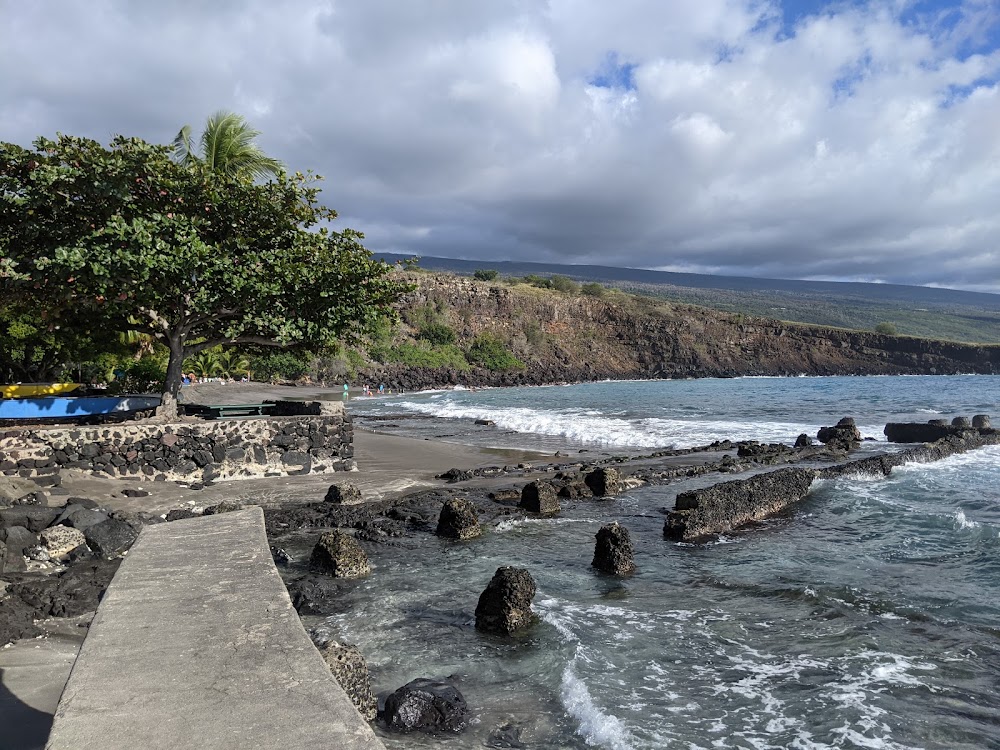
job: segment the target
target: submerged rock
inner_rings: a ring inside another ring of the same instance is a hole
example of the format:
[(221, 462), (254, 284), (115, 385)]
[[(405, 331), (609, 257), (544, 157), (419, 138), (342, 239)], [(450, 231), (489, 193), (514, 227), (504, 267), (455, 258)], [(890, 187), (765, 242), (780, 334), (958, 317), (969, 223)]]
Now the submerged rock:
[(636, 568), (633, 557), (633, 547), (628, 529), (615, 522), (601, 528), (596, 535), (595, 551), (592, 566), (603, 572), (615, 575), (626, 575), (632, 573)]
[(469, 715), (468, 705), (463, 695), (455, 686), (447, 682), (425, 678), (418, 678), (408, 683), (395, 691), (386, 698), (383, 719), (387, 728), (393, 731), (409, 731), (418, 730), (459, 732), (467, 726)]
[(476, 629), (484, 632), (505, 635), (511, 634), (534, 623), (537, 618), (531, 608), (531, 602), (536, 592), (536, 585), (530, 573), (525, 569), (506, 566), (498, 569), (480, 597), (476, 609)]
[(453, 498), (445, 502), (441, 510), (436, 531), (436, 535), (448, 538), (463, 540), (479, 537), (482, 533), (475, 507), (471, 502), (463, 498)]
[(339, 578), (351, 578), (362, 577), (371, 572), (371, 567), (365, 552), (353, 537), (343, 531), (336, 530), (323, 533), (313, 550), (309, 565), (311, 570)]

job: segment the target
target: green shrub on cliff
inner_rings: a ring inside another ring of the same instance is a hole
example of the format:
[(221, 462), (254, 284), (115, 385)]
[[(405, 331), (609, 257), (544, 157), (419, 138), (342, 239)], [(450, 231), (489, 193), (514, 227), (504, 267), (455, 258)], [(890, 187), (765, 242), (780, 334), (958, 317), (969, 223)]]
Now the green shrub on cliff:
[(464, 371), (470, 367), (462, 350), (451, 344), (440, 346), (432, 346), (427, 341), (403, 342), (397, 345), (383, 348), (377, 352), (373, 352), (373, 357), (384, 364), (393, 363), (399, 364), (409, 367), (432, 368), (450, 368)]
[(875, 333), (894, 336), (899, 334), (897, 328), (892, 322), (879, 322), (874, 328)]
[(602, 284), (595, 282), (582, 284), (581, 293), (586, 296), (600, 297), (604, 296), (606, 290)]
[(455, 343), (456, 335), (453, 329), (448, 325), (441, 323), (429, 323), (420, 328), (416, 338), (424, 340), (433, 345), (440, 346), (444, 346)]
[(492, 371), (506, 371), (526, 368), (525, 363), (513, 355), (498, 337), (484, 333), (474, 339), (466, 353), (468, 361)]

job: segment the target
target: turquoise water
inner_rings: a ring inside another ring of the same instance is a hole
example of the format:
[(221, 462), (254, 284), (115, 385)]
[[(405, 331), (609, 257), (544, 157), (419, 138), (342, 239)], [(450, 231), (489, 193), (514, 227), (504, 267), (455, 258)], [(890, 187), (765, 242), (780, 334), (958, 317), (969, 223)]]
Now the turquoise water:
[[(386, 737), (389, 747), (498, 747), (498, 726), (531, 748), (911, 748), (1000, 748), (1000, 448), (990, 447), (932, 464), (902, 466), (889, 478), (822, 481), (792, 513), (701, 546), (664, 542), (662, 510), (685, 485), (634, 489), (612, 502), (570, 504), (555, 519), (504, 522), (473, 543), (447, 543), (428, 536), (408, 550), (372, 547), (374, 573), (346, 594), (345, 610), (328, 621), (339, 637), (359, 645), (371, 663), (376, 690), (391, 690), (417, 676), (454, 676), (475, 711), (475, 723), (454, 738)], [(596, 384), (564, 387), (422, 394), (352, 404), (355, 413), (426, 417), (380, 422), (412, 434), (451, 433), (454, 439), (499, 445), (651, 447), (705, 443), (722, 437), (785, 440), (853, 415), (864, 433), (880, 439), (884, 422), (983, 413), (999, 416), (1000, 378), (958, 377), (749, 379)], [(473, 628), (476, 598), (499, 565), (526, 566), (539, 584), (534, 606), (543, 620), (524, 636), (509, 640), (481, 636)], [(639, 571), (624, 580), (597, 574), (589, 568), (597, 528), (615, 519), (631, 530)], [(474, 418), (493, 419), (493, 429), (469, 426)]]

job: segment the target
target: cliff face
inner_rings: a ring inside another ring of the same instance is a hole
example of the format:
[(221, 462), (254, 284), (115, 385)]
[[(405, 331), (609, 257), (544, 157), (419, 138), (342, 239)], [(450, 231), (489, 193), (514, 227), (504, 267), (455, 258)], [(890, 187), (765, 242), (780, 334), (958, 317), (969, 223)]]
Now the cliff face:
[(413, 311), (430, 311), (456, 332), (460, 344), (488, 332), (509, 343), (511, 350), (528, 365), (526, 369), (512, 372), (413, 370), (390, 366), (378, 367), (378, 373), (409, 389), (457, 382), (488, 385), (534, 384), (598, 379), (720, 377), (755, 375), (836, 375), (1000, 373), (1000, 347), (971, 345), (785, 323), (616, 294), (600, 297), (573, 295), (526, 286), (479, 282), (472, 279), (418, 275), (417, 289), (406, 298), (402, 314), (411, 319)]

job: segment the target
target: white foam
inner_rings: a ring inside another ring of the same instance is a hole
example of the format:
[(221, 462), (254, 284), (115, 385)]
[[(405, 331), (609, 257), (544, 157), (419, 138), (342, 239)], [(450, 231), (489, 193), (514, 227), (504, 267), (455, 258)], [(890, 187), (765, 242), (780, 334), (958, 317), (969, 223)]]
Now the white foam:
[(815, 433), (819, 426), (796, 423), (699, 419), (695, 420), (660, 418), (627, 419), (590, 408), (549, 409), (520, 407), (497, 407), (484, 404), (461, 403), (446, 399), (431, 401), (401, 401), (394, 404), (397, 408), (446, 419), (466, 420), (489, 419), (500, 429), (523, 433), (563, 438), (584, 444), (641, 448), (673, 447), (690, 447), (718, 440), (759, 440), (763, 442), (793, 442), (799, 433)]
[(954, 515), (954, 519), (959, 529), (973, 529), (980, 528), (981, 524), (978, 522), (968, 520), (963, 510), (957, 510)]
[(633, 737), (621, 720), (597, 706), (585, 683), (576, 675), (571, 661), (562, 674), (561, 700), (568, 713), (577, 721), (578, 726), (576, 732), (590, 745), (615, 750), (633, 750)]

